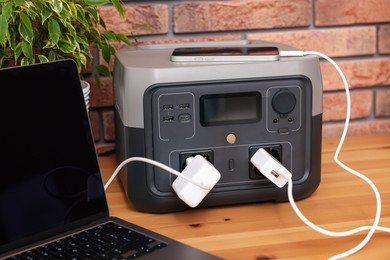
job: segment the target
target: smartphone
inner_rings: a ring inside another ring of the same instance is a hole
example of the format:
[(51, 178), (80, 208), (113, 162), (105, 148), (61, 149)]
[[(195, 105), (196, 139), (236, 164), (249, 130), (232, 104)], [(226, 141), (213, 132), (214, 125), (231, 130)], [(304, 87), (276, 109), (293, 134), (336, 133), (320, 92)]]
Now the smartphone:
[(171, 61), (176, 62), (236, 62), (259, 61), (274, 61), (279, 59), (279, 51), (277, 47), (260, 47), (250, 46), (244, 47), (197, 47), (179, 48), (175, 48), (171, 56)]

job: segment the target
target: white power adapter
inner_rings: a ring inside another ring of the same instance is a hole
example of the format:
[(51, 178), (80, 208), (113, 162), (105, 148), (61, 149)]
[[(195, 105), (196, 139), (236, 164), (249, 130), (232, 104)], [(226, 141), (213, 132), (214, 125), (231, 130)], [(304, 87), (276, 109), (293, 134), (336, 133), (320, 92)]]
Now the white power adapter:
[(192, 208), (196, 207), (204, 198), (220, 179), (221, 175), (217, 169), (207, 160), (201, 155), (197, 155), (190, 161), (187, 167), (183, 170), (181, 174), (198, 183), (199, 183), (206, 188), (202, 188), (196, 185), (181, 177), (177, 177), (173, 183), (172, 186), (179, 198)]
[(282, 188), (292, 176), (291, 172), (288, 170), (279, 162), (273, 157), (264, 149), (260, 147), (256, 152), (251, 158), (250, 160), (253, 165), (266, 177), (276, 185), (280, 188)]

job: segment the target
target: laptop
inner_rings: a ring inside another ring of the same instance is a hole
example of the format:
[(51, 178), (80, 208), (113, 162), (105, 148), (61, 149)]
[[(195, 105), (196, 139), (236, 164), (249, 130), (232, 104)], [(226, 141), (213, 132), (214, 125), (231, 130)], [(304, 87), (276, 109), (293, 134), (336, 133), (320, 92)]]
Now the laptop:
[(2, 151), (0, 158), (0, 259), (181, 259), (220, 259), (207, 253), (118, 218), (110, 216), (103, 185), (83, 94), (76, 65), (72, 59), (25, 66), (0, 69), (1, 103), (0, 101), (1, 127), (0, 147)]

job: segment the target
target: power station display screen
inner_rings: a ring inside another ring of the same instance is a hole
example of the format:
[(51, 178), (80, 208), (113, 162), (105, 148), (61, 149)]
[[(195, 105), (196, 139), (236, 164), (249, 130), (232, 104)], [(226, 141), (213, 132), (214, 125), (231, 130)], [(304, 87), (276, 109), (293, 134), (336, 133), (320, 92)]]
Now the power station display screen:
[(249, 92), (245, 93), (216, 94), (202, 96), (200, 100), (200, 121), (203, 126), (225, 125), (232, 124), (253, 123), (261, 120), (261, 94), (258, 92)]

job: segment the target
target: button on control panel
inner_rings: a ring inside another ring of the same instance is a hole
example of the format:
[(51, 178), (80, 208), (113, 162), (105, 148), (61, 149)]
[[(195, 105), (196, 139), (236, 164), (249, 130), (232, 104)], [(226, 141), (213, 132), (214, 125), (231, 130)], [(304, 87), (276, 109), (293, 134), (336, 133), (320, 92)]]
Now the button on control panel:
[(284, 86), (279, 87), (272, 87), (267, 90), (267, 131), (280, 134), (287, 134), (291, 131), (296, 131), (300, 129), (302, 121), (302, 113), (301, 109), (302, 97), (302, 92), (300, 87), (296, 86)]
[(296, 98), (293, 92), (291, 92), (288, 88), (284, 88), (279, 90), (273, 95), (272, 100), (272, 106), (275, 111), (281, 115), (287, 115), (292, 112), (296, 105)]

